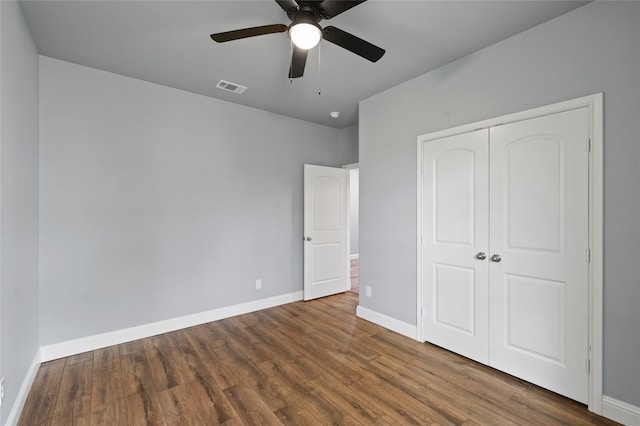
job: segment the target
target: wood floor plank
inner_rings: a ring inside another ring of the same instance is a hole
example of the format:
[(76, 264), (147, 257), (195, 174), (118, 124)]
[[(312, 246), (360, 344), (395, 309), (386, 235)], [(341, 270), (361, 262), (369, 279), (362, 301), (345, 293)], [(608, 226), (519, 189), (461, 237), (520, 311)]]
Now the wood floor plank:
[(178, 330), (159, 335), (159, 337), (163, 337), (169, 346), (174, 347), (181, 346), (189, 342), (185, 334), (189, 332), (189, 328), (181, 330)]
[(384, 416), (384, 411), (379, 408), (374, 402), (353, 391), (351, 387), (335, 380), (331, 376), (323, 375), (315, 378), (312, 382), (314, 388), (329, 398), (334, 405), (338, 407), (358, 422), (365, 425), (377, 424)]
[[(498, 419), (502, 422), (509, 422), (503, 415), (505, 406), (515, 393), (514, 389), (503, 386), (494, 388), (495, 392), (491, 392), (491, 387), (487, 382), (481, 383), (471, 380), (455, 372), (450, 373), (444, 377), (441, 376), (442, 372), (436, 368), (419, 368), (414, 364), (407, 364), (397, 359), (391, 361), (392, 357), (385, 355), (375, 360), (372, 364), (385, 370), (388, 374), (399, 377), (405, 382), (418, 389), (422, 388), (425, 393), (424, 398), (429, 400), (430, 405), (451, 405), (462, 408), (463, 417), (479, 419)], [(452, 400), (452, 395), (458, 395), (459, 400)], [(469, 394), (473, 394), (473, 399), (465, 398)]]
[[(291, 424), (295, 425), (302, 424), (319, 424), (317, 417), (312, 410), (307, 407), (302, 405), (304, 397), (310, 394), (311, 389), (302, 389), (299, 387), (292, 388), (286, 380), (280, 377), (270, 377), (264, 384), (271, 394), (278, 396), (282, 402), (275, 410), (270, 406), (274, 414), (281, 421), (276, 424)], [(265, 362), (266, 365), (271, 362)]]
[(183, 426), (198, 426), (206, 424), (213, 424), (211, 419), (206, 419), (202, 418), (190, 390), (190, 385), (186, 384), (182, 384), (158, 393), (158, 397), (160, 401), (166, 422), (168, 426), (176, 425)]
[(233, 406), (236, 411), (246, 425), (273, 425), (280, 424), (278, 418), (270, 408), (264, 402), (259, 393), (248, 387), (238, 385), (225, 389), (224, 393), (226, 397)]
[(69, 366), (78, 363), (83, 363), (88, 361), (92, 361), (94, 356), (93, 352), (85, 352), (79, 354), (73, 355), (66, 358), (66, 366)]
[(362, 362), (367, 363), (372, 361), (381, 356), (384, 352), (379, 348), (370, 344), (371, 339), (367, 336), (354, 338), (349, 345), (347, 345), (343, 352), (345, 355), (354, 357)]
[(260, 361), (252, 359), (245, 349), (237, 342), (233, 338), (229, 338), (224, 346), (227, 359), (222, 361), (222, 363), (227, 371), (233, 371), (237, 374), (234, 382), (234, 386), (240, 385), (255, 391), (261, 395), (265, 404), (272, 410), (280, 408), (284, 405), (279, 393), (275, 392), (268, 382), (268, 375), (260, 367)]
[(116, 400), (98, 406), (92, 410), (90, 422), (91, 426), (101, 426), (124, 425), (128, 424), (127, 421), (127, 413), (126, 400), (124, 398)]
[(141, 340), (137, 340), (128, 342), (117, 345), (119, 353), (122, 356), (128, 355), (134, 353), (143, 351), (144, 347)]
[(91, 402), (93, 354), (90, 358), (86, 354), (81, 357), (71, 357), (67, 359), (58, 391), (59, 393), (53, 413), (52, 424), (57, 424), (80, 425), (89, 424), (91, 412)]
[(156, 396), (158, 392), (155, 390), (153, 377), (148, 363), (143, 351), (137, 352), (121, 357), (121, 366), (123, 374), (124, 382), (125, 401), (127, 424), (134, 425), (142, 424), (158, 426), (166, 425), (161, 408)]
[(213, 341), (222, 340), (226, 339), (228, 337), (222, 325), (222, 321), (212, 322), (203, 324), (199, 327), (203, 328)]
[(511, 398), (510, 402), (528, 413), (534, 413), (538, 424), (570, 424), (575, 425), (586, 424), (593, 424), (594, 419), (598, 424), (607, 425), (614, 425), (617, 423), (602, 418), (591, 413), (587, 413), (588, 418), (585, 418), (582, 405), (563, 397), (559, 395), (549, 395), (545, 391), (543, 395), (537, 391), (525, 393), (519, 391)]
[(157, 338), (152, 340), (148, 340), (145, 346), (145, 355), (150, 368), (154, 389), (160, 392), (185, 383), (186, 381), (182, 375), (183, 364), (180, 361), (180, 357), (175, 353), (180, 351), (172, 346), (165, 345), (165, 342), (160, 342)]
[(74, 409), (73, 422), (67, 424), (77, 426), (90, 426), (91, 418), (91, 395), (85, 395), (76, 399), (74, 405)]
[(37, 374), (19, 422), (20, 426), (47, 425), (248, 425), (454, 425), (612, 425), (616, 423), (591, 413), (581, 404), (432, 345), (418, 342), (356, 317), (357, 294), (349, 292), (312, 301), (293, 303), (118, 345), (42, 364)]
[[(451, 400), (444, 387), (449, 383), (435, 382), (422, 376), (415, 374), (406, 364), (397, 362), (386, 356), (381, 356), (371, 363), (371, 371), (377, 376), (400, 384), (397, 388), (423, 405), (428, 400), (428, 405), (437, 411), (431, 415), (444, 417), (454, 424), (462, 424), (473, 416), (482, 420), (488, 417), (483, 404), (469, 404), (469, 402)], [(501, 423), (508, 421), (495, 413), (492, 419), (499, 419)]]
[(309, 375), (307, 366), (311, 363), (305, 361), (301, 355), (300, 362), (295, 364), (284, 362), (277, 358), (260, 366), (269, 370), (268, 374), (271, 380), (279, 384), (278, 388), (283, 392), (282, 398), (286, 401), (286, 406), (278, 410), (281, 416), (285, 414), (295, 424), (345, 424), (347, 417), (352, 424), (356, 423), (352, 417), (338, 407), (315, 387), (312, 378), (317, 376)]
[(123, 390), (125, 397), (130, 395), (139, 393), (142, 391), (148, 393), (153, 392), (155, 389), (151, 389), (153, 381), (150, 367), (145, 356), (144, 351), (140, 352), (135, 352), (121, 357), (121, 367), (123, 378)]
[(254, 386), (259, 379), (256, 374), (254, 363), (241, 346), (231, 337), (223, 341), (217, 341), (215, 349), (216, 361), (218, 368), (224, 372), (227, 382), (231, 383), (231, 386), (241, 385)]
[[(283, 330), (287, 326), (282, 326), (274, 328), (263, 325), (253, 326), (246, 330), (250, 333), (259, 336), (261, 341), (259, 349), (266, 353), (263, 355), (268, 359), (275, 357), (282, 358), (294, 363), (297, 358), (302, 352), (302, 347), (308, 339), (308, 337), (294, 334), (287, 335)], [(293, 345), (289, 344), (282, 344), (285, 342), (297, 342)]]
[(224, 394), (224, 391), (201, 376), (199, 376), (197, 381), (192, 383), (190, 391), (195, 404), (202, 418), (206, 420), (206, 424), (232, 424), (241, 422), (240, 418), (233, 407)]
[(226, 332), (227, 336), (231, 336), (245, 345), (250, 346), (254, 344), (260, 343), (264, 342), (261, 336), (253, 334), (248, 331), (251, 327), (257, 325), (253, 323), (250, 327), (243, 322), (239, 321), (228, 321), (224, 320), (226, 321), (222, 321), (221, 328)]
[(436, 422), (430, 418), (421, 409), (417, 412), (407, 407), (405, 403), (394, 394), (394, 390), (385, 388), (381, 389), (378, 382), (366, 377), (354, 383), (349, 387), (360, 396), (378, 407), (385, 413), (385, 417), (389, 418), (392, 424), (399, 425), (418, 425), (433, 424)]
[(37, 389), (37, 392), (31, 392), (26, 403), (19, 421), (19, 426), (32, 426), (46, 425), (50, 424), (53, 417), (53, 413), (59, 393), (60, 384), (62, 379), (66, 359), (59, 359), (41, 364), (31, 389)]
[(233, 385), (233, 371), (228, 371), (221, 366), (220, 362), (215, 350), (216, 340), (213, 340), (207, 332), (205, 327), (194, 327), (187, 336), (191, 347), (195, 352), (207, 371), (221, 388), (225, 389)]
[(189, 373), (187, 377), (192, 385), (190, 390), (195, 400), (203, 418), (215, 420), (219, 424), (226, 424), (239, 417), (223, 393), (223, 389), (217, 382), (206, 367), (205, 362), (199, 356), (197, 351), (191, 345), (184, 345), (179, 348), (189, 368)]
[(334, 348), (331, 341), (318, 333), (313, 335), (314, 344), (304, 347), (305, 354), (313, 359), (316, 364), (321, 367), (321, 370), (332, 376), (334, 380), (337, 380), (347, 385), (359, 380), (362, 376), (362, 369), (347, 356)]
[(276, 401), (276, 404), (270, 403), (267, 405), (274, 411), (284, 408), (291, 403), (291, 400), (299, 395), (305, 395), (310, 393), (312, 389), (306, 377), (293, 369), (289, 368), (289, 364), (278, 359), (273, 359), (262, 363), (257, 366), (263, 373), (263, 380), (258, 388), (261, 391), (267, 388), (272, 400)]
[(126, 411), (126, 420), (125, 425), (167, 426), (160, 402), (156, 393), (148, 393), (144, 387), (140, 387), (139, 392), (128, 396), (124, 399)]
[(124, 398), (124, 384), (121, 366), (120, 354), (117, 346), (112, 346), (94, 351), (91, 394), (91, 403), (93, 407), (98, 407), (102, 405), (111, 403), (119, 399)]
[(451, 401), (446, 404), (440, 404), (439, 401), (434, 399), (427, 389), (420, 389), (415, 387), (403, 380), (396, 380), (393, 373), (371, 366), (364, 380), (375, 388), (385, 387), (398, 400), (397, 402), (405, 413), (411, 413), (414, 418), (418, 418), (430, 423), (445, 424), (461, 424), (467, 419), (465, 415), (459, 411), (457, 401)]

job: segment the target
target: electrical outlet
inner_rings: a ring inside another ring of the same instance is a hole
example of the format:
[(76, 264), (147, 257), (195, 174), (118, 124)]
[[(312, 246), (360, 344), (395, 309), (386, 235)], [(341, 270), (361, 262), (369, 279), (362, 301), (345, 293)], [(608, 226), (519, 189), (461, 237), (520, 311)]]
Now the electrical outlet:
[(366, 286), (365, 288), (365, 292), (367, 297), (372, 297), (372, 293), (371, 288), (370, 286)]
[(1, 407), (4, 402), (5, 394), (5, 379), (3, 376), (0, 380), (0, 405)]
[(256, 279), (255, 283), (256, 289), (261, 289), (262, 287), (262, 279)]

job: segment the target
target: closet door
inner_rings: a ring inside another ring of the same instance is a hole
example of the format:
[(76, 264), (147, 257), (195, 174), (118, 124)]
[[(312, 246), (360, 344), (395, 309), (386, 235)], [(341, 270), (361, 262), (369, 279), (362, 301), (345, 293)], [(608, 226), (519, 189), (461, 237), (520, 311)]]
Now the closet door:
[(588, 348), (588, 278), (587, 259), (588, 237), (588, 161), (587, 142), (588, 116), (585, 108), (490, 128), (490, 352), (489, 357), (491, 366), (584, 403), (588, 400), (588, 373), (586, 367)]
[(488, 129), (477, 131), (423, 143), (423, 192), (422, 196), (423, 210), (423, 276), (424, 302), (423, 328), (426, 340), (483, 363), (488, 363), (488, 306), (488, 263), (485, 257), (488, 250)]

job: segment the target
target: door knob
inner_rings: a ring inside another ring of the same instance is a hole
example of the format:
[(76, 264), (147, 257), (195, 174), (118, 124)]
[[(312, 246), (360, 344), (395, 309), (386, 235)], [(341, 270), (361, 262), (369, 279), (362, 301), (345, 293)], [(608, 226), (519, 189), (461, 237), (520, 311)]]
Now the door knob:
[(307, 241), (312, 241), (312, 238), (308, 236), (304, 239)]
[(499, 254), (495, 254), (491, 256), (491, 260), (494, 262), (500, 262), (501, 260), (501, 256)]
[(476, 258), (480, 260), (482, 260), (486, 259), (486, 254), (484, 252), (480, 252), (476, 254)]

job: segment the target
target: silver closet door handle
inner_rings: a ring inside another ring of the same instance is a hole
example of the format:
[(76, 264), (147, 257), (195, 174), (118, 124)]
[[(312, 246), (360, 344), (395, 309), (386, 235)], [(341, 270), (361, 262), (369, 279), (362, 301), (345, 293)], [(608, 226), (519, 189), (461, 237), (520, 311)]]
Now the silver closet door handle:
[(304, 239), (307, 241), (312, 241), (312, 238), (308, 236)]
[(491, 256), (491, 260), (494, 262), (500, 262), (502, 260), (500, 255), (499, 254), (495, 254)]
[(476, 254), (476, 258), (480, 260), (485, 260), (487, 256), (486, 255), (484, 252), (480, 252)]

